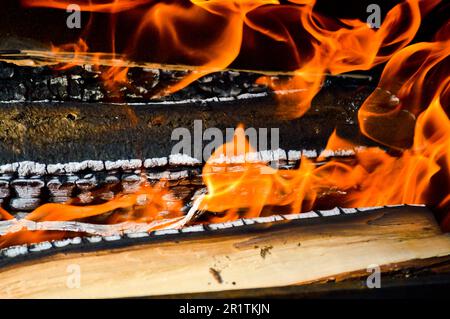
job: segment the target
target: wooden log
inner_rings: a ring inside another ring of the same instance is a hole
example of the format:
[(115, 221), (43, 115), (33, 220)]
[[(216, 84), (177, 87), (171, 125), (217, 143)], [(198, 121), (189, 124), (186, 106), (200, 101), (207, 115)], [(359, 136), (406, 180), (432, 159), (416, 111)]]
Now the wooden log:
[[(422, 207), (405, 206), (397, 208), (386, 208), (368, 212), (330, 217), (295, 220), (245, 230), (241, 227), (221, 231), (207, 232), (185, 236), (160, 236), (163, 240), (148, 240), (132, 246), (110, 245), (98, 250), (82, 248), (4, 266), (0, 271), (0, 296), (12, 298), (93, 298), (147, 296), (190, 293), (227, 291), (231, 290), (299, 285), (326, 280), (332, 278), (342, 280), (366, 271), (368, 266), (375, 264), (384, 269), (400, 269), (405, 266), (450, 255), (450, 236), (441, 232), (431, 212)], [(67, 283), (73, 279), (73, 268), (80, 271), (80, 285), (77, 289)]]
[[(145, 157), (150, 158), (168, 156), (179, 141), (171, 138), (173, 131), (177, 128), (188, 128), (194, 138), (194, 123), (201, 127), (199, 138), (205, 147), (210, 139), (202, 139), (203, 133), (209, 128), (220, 129), (225, 139), (227, 130), (243, 124), (248, 128), (267, 130), (267, 147), (278, 148), (272, 145), (272, 129), (279, 130), (279, 147), (287, 150), (320, 149), (326, 145), (328, 138), (336, 128), (344, 138), (351, 138), (358, 146), (368, 143), (361, 135), (357, 123), (357, 110), (377, 84), (372, 76), (356, 75), (328, 76), (324, 82), (321, 90), (314, 99), (310, 110), (303, 117), (292, 120), (280, 116), (279, 97), (296, 94), (289, 91), (275, 91), (255, 81), (263, 75), (280, 78), (292, 76), (286, 73), (264, 73), (260, 71), (226, 70), (213, 72), (200, 78), (181, 90), (166, 96), (159, 96), (159, 92), (178, 82), (191, 70), (167, 65), (135, 66), (128, 69), (128, 80), (112, 88), (106, 85), (101, 75), (108, 71), (103, 64), (98, 72), (79, 66), (61, 70), (47, 65), (39, 66), (27, 66), (3, 62), (0, 54), (0, 164), (26, 160), (39, 161), (47, 164), (88, 160), (113, 160)], [(298, 105), (295, 98), (283, 100), (283, 109), (296, 109)]]

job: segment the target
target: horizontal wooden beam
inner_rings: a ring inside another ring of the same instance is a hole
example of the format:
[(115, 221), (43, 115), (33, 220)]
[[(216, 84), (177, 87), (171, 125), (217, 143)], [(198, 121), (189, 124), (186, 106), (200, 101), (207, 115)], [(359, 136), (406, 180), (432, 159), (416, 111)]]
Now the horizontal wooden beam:
[(413, 264), (450, 255), (450, 236), (441, 232), (431, 212), (424, 207), (403, 206), (395, 208), (384, 208), (368, 212), (335, 216), (324, 218), (298, 219), (254, 228), (238, 227), (221, 231), (207, 231), (185, 236), (168, 236), (164, 239), (143, 241), (131, 246), (110, 246), (100, 250), (82, 249), (51, 255), (45, 255), (41, 258), (4, 266), (0, 271), (0, 297), (23, 298), (53, 298), (57, 297), (94, 298), (148, 296), (213, 292), (298, 285), (329, 280), (343, 280), (364, 272), (370, 265), (378, 265), (384, 270)]

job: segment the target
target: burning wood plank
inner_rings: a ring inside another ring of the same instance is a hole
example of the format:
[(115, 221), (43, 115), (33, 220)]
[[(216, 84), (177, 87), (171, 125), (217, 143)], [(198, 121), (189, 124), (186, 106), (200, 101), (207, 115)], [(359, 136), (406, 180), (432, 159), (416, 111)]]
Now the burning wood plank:
[[(356, 111), (375, 86), (375, 80), (369, 76), (346, 75), (329, 77), (323, 84), (323, 88), (314, 100), (311, 110), (302, 118), (289, 121), (277, 115), (280, 96), (290, 96), (290, 90), (275, 90), (255, 82), (264, 73), (246, 71), (226, 70), (206, 75), (193, 82), (185, 88), (167, 96), (157, 96), (157, 92), (190, 71), (166, 69), (162, 65), (152, 70), (137, 67), (129, 70), (129, 80), (116, 89), (122, 97), (107, 88), (101, 78), (102, 71), (92, 72), (80, 66), (62, 70), (56, 70), (48, 66), (39, 67), (21, 66), (0, 62), (0, 114), (2, 118), (0, 136), (0, 164), (29, 160), (47, 163), (81, 162), (88, 160), (114, 161), (120, 159), (168, 157), (177, 141), (170, 138), (175, 128), (186, 128), (194, 133), (195, 122), (201, 122), (200, 135), (210, 128), (219, 129), (225, 137), (226, 129), (235, 128), (242, 122), (248, 128), (270, 130), (274, 128), (279, 130), (279, 145), (272, 149), (298, 150), (300, 144), (303, 148), (319, 150), (325, 146), (327, 138), (337, 127), (359, 144), (363, 143), (357, 127)], [(269, 76), (279, 78), (292, 76), (281, 72)], [(135, 91), (147, 91), (138, 95)], [(200, 136), (203, 146), (207, 144)]]
[[(199, 187), (204, 187), (201, 177), (201, 162), (184, 154), (173, 154), (167, 157), (110, 161), (97, 161), (89, 160), (78, 162), (47, 164), (28, 161), (11, 163), (0, 165), (0, 202), (6, 207), (15, 212), (31, 211), (46, 202), (62, 203), (74, 198), (82, 199), (85, 204), (94, 201), (93, 193), (98, 193), (97, 197), (106, 199), (120, 192), (131, 193), (135, 191), (146, 182), (155, 183), (161, 180), (166, 180), (175, 191), (176, 196), (187, 198), (193, 195)], [(221, 164), (230, 163), (234, 164), (254, 162), (275, 163), (278, 167), (291, 168), (299, 164), (301, 156), (314, 159), (320, 156), (324, 161), (332, 158), (351, 159), (357, 150), (328, 151), (322, 152), (315, 150), (291, 151), (287, 152), (281, 149), (268, 151), (250, 153), (243, 157), (226, 157), (215, 159), (214, 164)]]
[[(172, 231), (158, 231), (152, 234), (131, 235), (85, 240), (71, 240), (64, 245), (55, 242), (47, 247), (43, 244), (34, 248), (16, 247), (3, 254), (0, 278), (2, 297), (114, 297), (147, 296), (297, 285), (326, 280), (330, 278), (344, 280), (374, 264), (379, 265), (383, 269), (402, 269), (402, 265), (420, 264), (422, 260), (450, 256), (450, 236), (441, 233), (432, 215), (425, 207), (400, 206), (359, 211), (355, 210), (342, 210), (295, 215), (278, 216), (265, 219), (244, 220), (231, 223), (205, 226), (200, 225)], [(80, 287), (71, 289), (67, 285), (68, 275), (67, 270), (70, 265), (78, 265), (80, 270)]]

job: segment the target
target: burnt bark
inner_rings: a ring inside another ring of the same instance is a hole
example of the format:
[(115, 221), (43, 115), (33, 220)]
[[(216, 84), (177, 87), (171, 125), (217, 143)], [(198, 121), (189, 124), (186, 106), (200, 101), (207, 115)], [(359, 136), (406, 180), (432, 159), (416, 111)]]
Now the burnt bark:
[[(161, 96), (165, 89), (179, 82), (190, 71), (164, 68), (154, 68), (150, 69), (138, 67), (127, 69), (126, 73), (127, 77), (126, 81), (109, 82), (107, 73), (111, 71), (108, 66), (75, 66), (67, 68), (62, 65), (42, 66), (20, 66), (10, 63), (0, 61), (0, 102), (14, 101), (18, 102), (47, 101), (118, 102), (128, 103), (135, 102), (150, 102), (175, 101), (193, 99), (204, 99), (216, 97), (236, 97), (243, 94), (267, 92), (268, 88), (254, 82), (263, 74), (252, 72), (234, 71), (228, 70), (205, 75), (185, 88), (173, 94), (166, 96)], [(117, 72), (124, 71), (118, 68)]]
[[(321, 91), (313, 100), (311, 109), (301, 118), (290, 120), (279, 117), (276, 95), (267, 88), (252, 84), (261, 74), (244, 72), (226, 71), (205, 76), (182, 90), (170, 96), (156, 99), (152, 95), (159, 85), (177, 77), (180, 71), (155, 70), (151, 71), (131, 70), (129, 74), (140, 73), (141, 78), (130, 76), (130, 83), (122, 92), (127, 103), (111, 103), (120, 101), (119, 97), (104, 90), (104, 85), (98, 74), (90, 73), (81, 67), (57, 72), (45, 67), (18, 67), (5, 63), (0, 69), (0, 125), (0, 163), (29, 160), (48, 163), (79, 161), (90, 159), (95, 160), (141, 159), (168, 156), (177, 141), (170, 140), (174, 128), (185, 127), (193, 133), (194, 120), (202, 120), (203, 130), (213, 127), (219, 128), (225, 137), (226, 128), (236, 128), (241, 122), (245, 127), (262, 128), (279, 128), (281, 148), (285, 150), (320, 149), (325, 146), (329, 136), (336, 127), (342, 135), (353, 138), (359, 144), (366, 143), (359, 134), (356, 113), (361, 104), (374, 88), (374, 82), (369, 78), (334, 77), (326, 80)], [(127, 97), (127, 90), (141, 90), (138, 81), (145, 82), (148, 89), (144, 95)], [(73, 78), (77, 81), (82, 81), (83, 85), (73, 84), (69, 78)]]

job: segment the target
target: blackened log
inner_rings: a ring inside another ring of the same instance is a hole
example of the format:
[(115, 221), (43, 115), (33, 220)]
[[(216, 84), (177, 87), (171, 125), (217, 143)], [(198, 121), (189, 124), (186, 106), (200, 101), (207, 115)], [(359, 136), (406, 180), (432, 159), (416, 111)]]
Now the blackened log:
[[(312, 107), (303, 117), (293, 120), (286, 120), (277, 115), (277, 99), (274, 93), (268, 90), (258, 93), (241, 93), (235, 96), (222, 96), (216, 90), (225, 87), (214, 82), (207, 83), (209, 88), (217, 88), (211, 93), (201, 91), (197, 88), (204, 79), (197, 81), (183, 91), (172, 96), (167, 100), (148, 100), (144, 103), (131, 104), (93, 103), (81, 101), (49, 102), (8, 102), (0, 104), (0, 164), (26, 160), (51, 163), (91, 160), (111, 160), (139, 158), (143, 159), (168, 156), (177, 141), (171, 141), (171, 135), (174, 129), (180, 127), (188, 128), (193, 135), (194, 120), (202, 120), (203, 130), (213, 127), (220, 129), (225, 137), (225, 128), (236, 128), (241, 122), (245, 127), (262, 128), (279, 128), (280, 138), (279, 147), (285, 150), (320, 149), (324, 147), (332, 131), (337, 128), (344, 137), (350, 137), (358, 143), (365, 143), (359, 135), (356, 113), (361, 104), (373, 89), (374, 85), (368, 78), (328, 78), (322, 89), (312, 102)], [(0, 86), (0, 90), (6, 90), (9, 97), (29, 94), (27, 86), (11, 79), (4, 79), (9, 86)], [(50, 94), (51, 90), (47, 85), (40, 86), (33, 82), (42, 94)], [(219, 82), (227, 72), (215, 75)], [(64, 89), (51, 89), (55, 92), (64, 92)], [(90, 98), (96, 95), (91, 92)]]
[[(169, 96), (160, 97), (168, 87), (179, 82), (189, 71), (164, 68), (149, 68), (135, 67), (127, 69), (127, 81), (113, 83), (105, 80), (105, 74), (109, 70), (108, 66), (75, 66), (66, 68), (60, 65), (24, 66), (0, 61), (0, 102), (19, 101), (60, 101), (107, 102), (144, 102), (173, 101), (193, 99), (204, 99), (216, 97), (235, 97), (239, 95), (264, 92), (268, 91), (267, 87), (255, 83), (262, 74), (253, 72), (235, 71), (230, 70), (212, 73), (202, 77), (187, 87)], [(119, 67), (117, 71), (123, 71)]]

